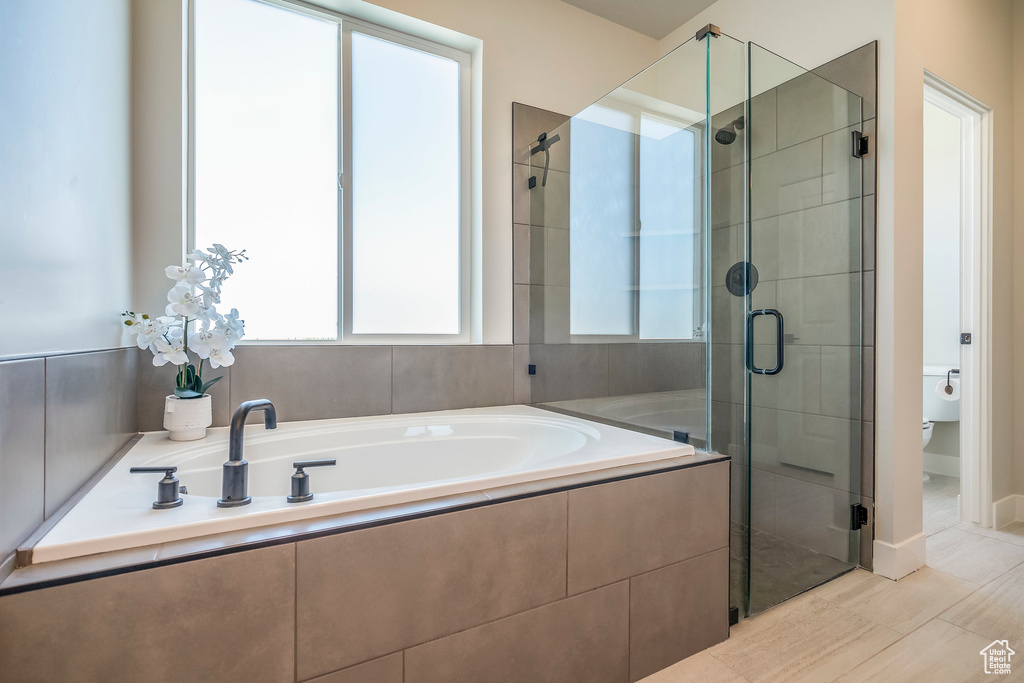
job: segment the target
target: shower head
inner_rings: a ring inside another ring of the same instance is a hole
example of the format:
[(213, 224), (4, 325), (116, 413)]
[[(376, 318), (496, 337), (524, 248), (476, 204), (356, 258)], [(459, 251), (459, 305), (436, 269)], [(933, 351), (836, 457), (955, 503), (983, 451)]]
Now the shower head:
[(744, 129), (745, 123), (744, 117), (740, 116), (719, 130), (715, 135), (715, 140), (720, 144), (725, 145), (729, 145), (733, 143), (737, 136), (736, 131)]

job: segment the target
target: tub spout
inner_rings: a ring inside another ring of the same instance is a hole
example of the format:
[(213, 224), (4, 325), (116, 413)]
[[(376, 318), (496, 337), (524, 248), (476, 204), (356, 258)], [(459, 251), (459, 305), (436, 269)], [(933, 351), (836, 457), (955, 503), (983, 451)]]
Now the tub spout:
[(247, 493), (247, 475), (248, 463), (243, 458), (244, 428), (248, 414), (254, 410), (265, 411), (265, 429), (276, 429), (276, 411), (271, 401), (264, 399), (257, 399), (241, 403), (236, 410), (231, 421), (229, 440), (229, 460), (223, 464), (222, 498), (218, 500), (217, 507), (237, 507), (251, 503), (251, 498)]

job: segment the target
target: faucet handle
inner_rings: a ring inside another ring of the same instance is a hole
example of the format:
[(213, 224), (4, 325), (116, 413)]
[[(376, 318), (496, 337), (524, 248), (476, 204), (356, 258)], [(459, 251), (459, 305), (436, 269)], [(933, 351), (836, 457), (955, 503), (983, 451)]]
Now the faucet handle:
[(296, 472), (291, 476), (291, 494), (286, 499), (290, 503), (306, 502), (312, 499), (314, 495), (310, 492), (309, 475), (303, 470), (308, 467), (327, 466), (333, 466), (337, 463), (336, 459), (323, 460), (295, 461), (292, 466), (296, 468)]
[(156, 466), (152, 467), (130, 467), (130, 473), (164, 473), (164, 477), (158, 483), (158, 492), (157, 499), (151, 507), (158, 510), (175, 508), (183, 505), (183, 500), (179, 494), (179, 480), (174, 476), (177, 466)]

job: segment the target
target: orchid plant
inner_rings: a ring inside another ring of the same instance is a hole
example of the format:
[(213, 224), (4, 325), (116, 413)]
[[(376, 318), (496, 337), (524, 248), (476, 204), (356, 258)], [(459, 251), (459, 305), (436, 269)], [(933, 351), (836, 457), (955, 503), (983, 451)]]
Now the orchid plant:
[[(153, 364), (158, 367), (171, 363), (179, 367), (174, 395), (183, 399), (201, 398), (220, 377), (203, 382), (203, 371), (206, 361), (215, 369), (232, 365), (234, 361), (231, 351), (244, 334), (244, 323), (234, 307), (226, 316), (216, 310), (224, 281), (234, 272), (233, 265), (248, 259), (244, 251), (230, 251), (218, 243), (204, 251), (197, 249), (190, 253), (182, 265), (166, 267), (165, 274), (175, 283), (168, 292), (165, 314), (154, 319), (147, 315), (129, 311), (122, 314), (124, 324), (140, 349), (149, 349), (153, 354)], [(199, 357), (198, 367), (190, 362), (189, 352)]]

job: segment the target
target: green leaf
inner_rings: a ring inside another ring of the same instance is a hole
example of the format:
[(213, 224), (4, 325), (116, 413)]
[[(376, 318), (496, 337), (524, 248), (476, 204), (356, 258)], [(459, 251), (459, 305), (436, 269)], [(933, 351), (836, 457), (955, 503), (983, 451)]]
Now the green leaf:
[(219, 376), (214, 378), (208, 382), (202, 385), (200, 390), (204, 395), (210, 387), (217, 382), (221, 380), (224, 376)]
[(174, 391), (175, 396), (184, 399), (192, 399), (201, 397), (203, 394), (195, 391), (191, 389), (186, 389), (176, 388)]

